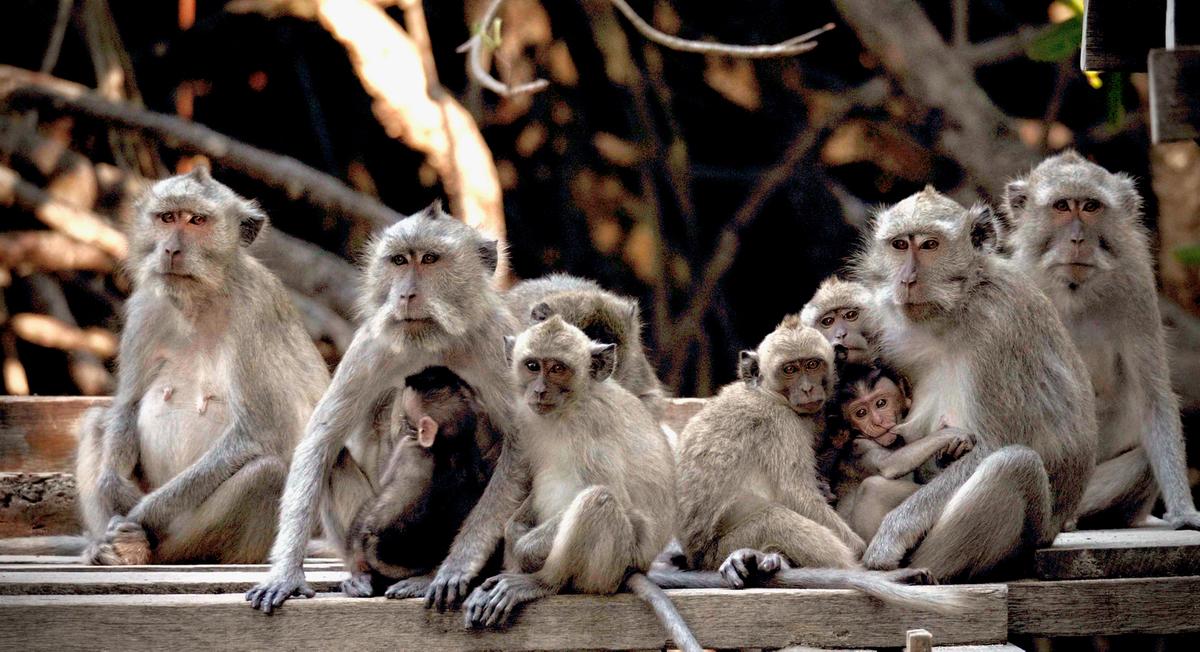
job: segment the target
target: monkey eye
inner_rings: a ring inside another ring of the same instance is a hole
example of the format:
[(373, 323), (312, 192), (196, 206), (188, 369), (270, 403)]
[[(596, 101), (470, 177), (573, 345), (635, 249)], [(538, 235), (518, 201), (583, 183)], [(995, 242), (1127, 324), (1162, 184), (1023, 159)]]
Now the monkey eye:
[(175, 214), (172, 212), (162, 212), (157, 214), (157, 218), (164, 223), (173, 223), (175, 220)]
[(564, 364), (560, 363), (554, 363), (550, 369), (551, 373), (557, 374), (561, 374), (565, 372), (566, 368)]
[(859, 408), (855, 413), (855, 417), (860, 418), (864, 418), (867, 414), (867, 410), (863, 408)]
[(783, 366), (782, 370), (785, 375), (793, 375), (798, 371), (798, 367), (795, 364), (789, 363)]
[(909, 245), (906, 239), (897, 238), (897, 239), (892, 240), (891, 245), (894, 249), (902, 251), (907, 250)]
[(1057, 211), (1062, 212), (1068, 212), (1070, 208), (1068, 200), (1064, 199), (1059, 199), (1053, 203), (1052, 207)]
[(834, 317), (828, 316), (821, 319), (820, 324), (824, 327), (829, 328), (835, 321)]
[(939, 241), (935, 239), (930, 239), (923, 241), (920, 245), (920, 249), (930, 251), (936, 250), (939, 246)]
[(208, 218), (207, 216), (199, 214), (193, 214), (189, 220), (189, 224), (197, 226), (202, 226), (207, 222)]
[(1088, 213), (1095, 212), (1101, 209), (1101, 204), (1098, 200), (1092, 199), (1088, 199), (1083, 203), (1082, 208), (1083, 211)]
[(525, 362), (525, 367), (530, 371), (535, 373), (540, 371), (540, 363), (535, 360), (529, 360)]
[(859, 314), (858, 310), (852, 309), (845, 312), (844, 318), (848, 321), (854, 321), (858, 318)]
[(408, 260), (406, 256), (402, 254), (396, 254), (389, 259), (395, 266), (400, 266), (408, 264)]
[(438, 254), (430, 252), (423, 255), (421, 261), (422, 264), (432, 264), (437, 262), (441, 258)]
[(887, 400), (883, 398), (882, 398), (878, 400), (877, 399), (876, 406), (878, 408), (882, 408), (886, 406), (887, 404)]
[(805, 368), (808, 370), (814, 370), (818, 368), (821, 363), (817, 360), (809, 360), (805, 362)]

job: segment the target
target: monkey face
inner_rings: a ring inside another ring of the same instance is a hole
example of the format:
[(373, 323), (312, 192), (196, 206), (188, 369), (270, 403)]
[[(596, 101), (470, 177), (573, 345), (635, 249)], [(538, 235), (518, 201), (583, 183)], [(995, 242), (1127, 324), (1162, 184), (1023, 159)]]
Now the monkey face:
[(859, 383), (855, 388), (857, 397), (842, 406), (843, 416), (859, 434), (874, 440), (885, 447), (894, 443), (897, 437), (894, 431), (895, 427), (903, 418), (911, 402), (894, 380), (882, 375), (871, 388)]
[(520, 384), (522, 388), (525, 404), (537, 415), (548, 415), (563, 407), (572, 396), (575, 377), (575, 370), (565, 362), (551, 358), (527, 358), (521, 362)]
[(816, 414), (822, 410), (828, 395), (829, 388), (826, 381), (829, 375), (827, 363), (822, 358), (805, 358), (786, 361), (782, 363), (775, 369), (769, 382), (789, 403), (795, 411), (801, 414)]
[(863, 329), (864, 323), (859, 319), (861, 312), (859, 307), (844, 307), (831, 310), (822, 315), (817, 322), (817, 328), (833, 346), (842, 346), (846, 352), (846, 362), (853, 364), (865, 364), (869, 362), (870, 352), (868, 341)]
[(460, 337), (485, 314), (487, 307), (478, 297), (495, 269), (498, 255), (495, 241), (486, 241), (477, 231), (445, 214), (436, 202), (423, 211), (400, 221), (388, 228), (372, 246), (360, 308), (364, 315), (377, 316), (399, 336), (418, 345), (429, 344), (436, 346), (445, 339)]

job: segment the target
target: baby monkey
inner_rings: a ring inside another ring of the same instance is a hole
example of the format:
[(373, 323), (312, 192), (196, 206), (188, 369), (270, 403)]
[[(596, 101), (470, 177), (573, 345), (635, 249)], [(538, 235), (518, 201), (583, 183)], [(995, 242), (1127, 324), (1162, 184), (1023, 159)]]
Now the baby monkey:
[(432, 578), (431, 574), (446, 554), (457, 531), (487, 485), (500, 450), (500, 436), (480, 406), (472, 388), (446, 367), (431, 367), (408, 377), (394, 408), (401, 416), (401, 438), (380, 474), (380, 492), (361, 506), (347, 534), (347, 567), (352, 576), (342, 583), (343, 592), (352, 597), (369, 597), (383, 593), (388, 599), (423, 596)]
[[(838, 512), (858, 535), (867, 540), (872, 538), (884, 516), (917, 490), (923, 466), (932, 460), (941, 464), (957, 459), (974, 448), (974, 437), (959, 429), (945, 426), (932, 435), (910, 442), (904, 441), (902, 423), (913, 403), (907, 381), (900, 373), (878, 361), (870, 365), (847, 364), (840, 369), (838, 386), (835, 390), (830, 431), (842, 430), (853, 437), (850, 444), (852, 455), (840, 460), (833, 479)], [(918, 477), (914, 479), (905, 477), (915, 473)]]

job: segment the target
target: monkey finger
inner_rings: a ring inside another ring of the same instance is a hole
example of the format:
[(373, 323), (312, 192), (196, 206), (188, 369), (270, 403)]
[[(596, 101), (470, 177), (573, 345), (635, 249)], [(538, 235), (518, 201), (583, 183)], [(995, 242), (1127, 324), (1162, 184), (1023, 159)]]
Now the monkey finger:
[(763, 557), (758, 564), (758, 569), (760, 573), (769, 574), (775, 574), (782, 566), (782, 557), (777, 553), (772, 553)]

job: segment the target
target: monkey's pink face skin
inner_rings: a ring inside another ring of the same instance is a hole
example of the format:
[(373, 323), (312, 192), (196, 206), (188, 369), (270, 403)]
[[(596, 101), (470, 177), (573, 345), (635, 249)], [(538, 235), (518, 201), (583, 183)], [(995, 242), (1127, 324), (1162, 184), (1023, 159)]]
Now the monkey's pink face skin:
[(411, 330), (422, 330), (432, 325), (434, 321), (428, 300), (428, 290), (433, 277), (440, 271), (439, 264), (442, 256), (439, 252), (431, 250), (406, 250), (392, 253), (388, 260), (395, 270), (387, 301), (395, 321), (405, 328)]
[(1056, 199), (1045, 208), (1051, 233), (1045, 242), (1047, 249), (1044, 259), (1049, 270), (1074, 289), (1089, 280), (1103, 263), (1103, 259), (1111, 249), (1103, 233), (1104, 226), (1102, 220), (1105, 207), (1100, 200), (1088, 197), (1061, 197)]
[(211, 247), (212, 232), (211, 217), (202, 213), (185, 210), (164, 210), (153, 215), (153, 235), (156, 251), (152, 252), (149, 261), (155, 273), (163, 277), (166, 282), (174, 282), (189, 279), (203, 273), (199, 266), (203, 259), (199, 252), (207, 247)]
[(897, 435), (894, 431), (896, 426), (901, 420), (907, 408), (908, 400), (900, 389), (891, 379), (884, 377), (879, 379), (867, 395), (859, 397), (843, 406), (843, 415), (860, 434), (871, 439), (884, 446), (889, 446), (896, 441)]
[(785, 398), (796, 412), (807, 415), (818, 413), (823, 409), (827, 396), (827, 370), (825, 361), (818, 358), (808, 358), (783, 362), (774, 374), (777, 391)]
[(856, 307), (844, 307), (831, 310), (822, 315), (817, 322), (817, 328), (832, 345), (845, 347), (847, 353), (846, 362), (854, 364), (864, 364), (868, 363), (869, 352), (868, 343), (863, 330), (863, 325), (860, 319), (861, 308)]
[(560, 360), (552, 358), (527, 358), (520, 364), (520, 379), (523, 389), (525, 402), (533, 412), (539, 415), (549, 415), (562, 407), (571, 396), (575, 372), (571, 366)]

